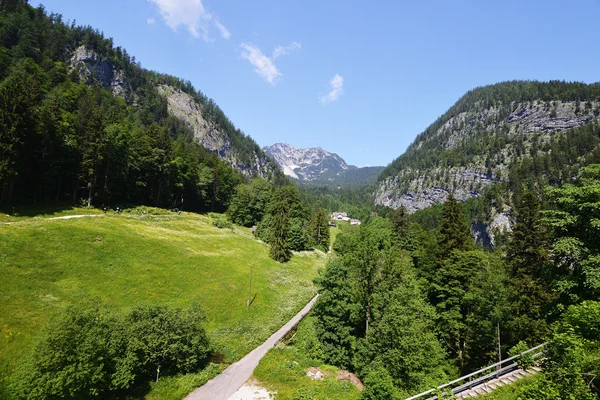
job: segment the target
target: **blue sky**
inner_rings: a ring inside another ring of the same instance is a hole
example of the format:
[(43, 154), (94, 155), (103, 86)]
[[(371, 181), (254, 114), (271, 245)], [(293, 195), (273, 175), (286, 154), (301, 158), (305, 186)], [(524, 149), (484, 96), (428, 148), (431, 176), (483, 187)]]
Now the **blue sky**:
[(588, 83), (600, 81), (600, 60), (598, 22), (600, 15), (600, 0), (520, 0), (484, 1), (480, 0), (432, 1), (244, 0), (30, 0), (31, 5), (43, 4), (47, 10), (62, 14), (64, 19), (95, 27), (126, 49), (146, 68), (171, 74), (191, 81), (196, 88), (215, 100), (234, 124), (262, 146), (284, 141), (298, 147), (320, 147), (337, 154), (353, 165), (386, 165), (403, 153), (413, 139), (466, 92), (475, 87), (507, 80), (521, 79), (582, 81)]

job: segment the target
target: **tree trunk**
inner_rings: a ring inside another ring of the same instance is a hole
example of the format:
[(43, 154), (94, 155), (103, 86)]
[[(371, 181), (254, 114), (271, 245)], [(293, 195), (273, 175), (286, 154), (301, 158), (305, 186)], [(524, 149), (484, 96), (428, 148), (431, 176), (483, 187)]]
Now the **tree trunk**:
[(77, 193), (77, 182), (74, 183), (72, 199), (72, 204), (74, 204), (76, 203)]
[(9, 183), (8, 194), (7, 204), (10, 205), (12, 200), (12, 197), (14, 189), (14, 182)]
[(370, 299), (367, 299), (366, 319), (365, 326), (365, 341), (368, 341), (368, 334), (369, 324), (371, 312), (371, 304)]
[[(104, 191), (102, 198), (106, 199), (106, 197), (108, 193), (108, 180), (109, 168), (110, 162), (107, 162), (105, 173), (103, 189), (103, 193)], [(110, 196), (109, 199), (110, 201)]]
[[(501, 347), (500, 326), (499, 321), (497, 324), (497, 333), (498, 351), (498, 362), (501, 363), (502, 361)], [(500, 368), (501, 370), (501, 366), (500, 364), (497, 368), (497, 372), (499, 373)]]
[(57, 186), (56, 197), (55, 199), (56, 203), (59, 203), (60, 193), (62, 180), (62, 176), (60, 176), (59, 179)]
[(158, 188), (156, 200), (156, 207), (159, 207), (160, 201), (160, 197), (162, 189), (162, 181), (163, 180), (159, 179), (159, 183)]

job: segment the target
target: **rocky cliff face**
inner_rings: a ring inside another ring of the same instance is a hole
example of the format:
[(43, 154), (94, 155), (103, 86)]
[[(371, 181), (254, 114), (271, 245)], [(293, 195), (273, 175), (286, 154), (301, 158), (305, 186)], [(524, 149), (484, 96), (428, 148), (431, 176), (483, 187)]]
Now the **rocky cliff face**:
[(534, 148), (538, 151), (549, 151), (546, 146), (552, 137), (584, 125), (600, 123), (600, 101), (567, 101), (543, 99), (509, 102), (496, 99), (475, 101), (467, 105), (460, 101), (415, 140), (406, 153), (397, 159), (382, 173), (375, 194), (375, 203), (395, 208), (402, 206), (413, 212), (445, 201), (449, 193), (453, 192), (457, 199), (463, 201), (481, 194), (486, 187), (507, 178), (510, 163), (527, 155)]
[(201, 106), (189, 95), (181, 91), (165, 85), (158, 85), (157, 91), (167, 99), (169, 113), (187, 122), (193, 130), (195, 136), (201, 145), (210, 151), (215, 152), (225, 158), (230, 149), (231, 144), (217, 128), (214, 123), (210, 123), (203, 118)]
[(321, 176), (325, 174), (329, 175), (350, 169), (354, 169), (357, 167), (347, 165), (345, 161), (335, 153), (328, 152), (319, 147), (306, 149), (300, 149), (284, 143), (278, 143), (271, 146), (264, 147), (263, 151), (275, 160), (286, 175), (295, 179), (307, 181), (313, 181)]
[(167, 99), (169, 113), (183, 120), (191, 127), (198, 142), (209, 151), (217, 153), (220, 157), (224, 159), (232, 166), (248, 177), (256, 176), (267, 178), (271, 176), (276, 166), (258, 147), (253, 151), (251, 155), (243, 157), (238, 149), (233, 146), (231, 138), (218, 127), (216, 123), (208, 119), (205, 119), (202, 105), (197, 103), (190, 95), (172, 87), (160, 84), (157, 88), (158, 92)]
[(97, 83), (106, 88), (111, 90), (114, 95), (125, 98), (131, 91), (131, 87), (127, 83), (123, 73), (117, 69), (109, 62), (105, 60), (97, 53), (80, 45), (74, 52), (69, 61), (69, 68), (78, 72), (80, 79), (88, 85)]
[[(166, 85), (158, 85), (156, 89), (160, 95), (166, 98), (170, 114), (185, 121), (191, 128), (198, 142), (209, 151), (216, 153), (229, 164), (243, 174), (250, 177), (257, 176), (268, 178), (276, 171), (277, 165), (266, 156), (252, 140), (239, 132), (227, 133), (209, 118), (205, 118), (203, 106), (187, 93)], [(135, 93), (124, 73), (117, 68), (110, 62), (97, 53), (81, 45), (74, 51), (69, 60), (69, 68), (78, 72), (80, 79), (88, 85), (98, 84), (110, 91), (115, 95), (123, 98), (135, 105)], [(233, 143), (232, 135), (237, 135), (235, 142), (246, 148), (237, 148)]]

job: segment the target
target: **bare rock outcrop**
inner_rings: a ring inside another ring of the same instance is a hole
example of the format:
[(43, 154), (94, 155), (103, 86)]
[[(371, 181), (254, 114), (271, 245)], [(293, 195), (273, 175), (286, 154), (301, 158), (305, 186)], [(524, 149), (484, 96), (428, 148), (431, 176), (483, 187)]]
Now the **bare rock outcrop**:
[(74, 52), (69, 61), (69, 68), (78, 72), (80, 79), (87, 84), (90, 85), (97, 83), (103, 87), (109, 89), (116, 96), (125, 98), (130, 89), (124, 76), (123, 72), (114, 67), (111, 63), (104, 59), (96, 52), (83, 46), (79, 46)]
[[(460, 161), (451, 165), (443, 164), (454, 162), (433, 160), (434, 166), (427, 168), (405, 168), (379, 182), (374, 194), (376, 204), (397, 208), (403, 205), (410, 213), (445, 201), (449, 193), (453, 193), (456, 198), (462, 201), (478, 196), (491, 184), (505, 180), (508, 176), (508, 167), (512, 161), (526, 154), (536, 140), (538, 151), (543, 151), (543, 144), (548, 142), (553, 135), (586, 125), (600, 122), (600, 101), (581, 102), (575, 101), (536, 101), (505, 104), (499, 102), (486, 106), (478, 104), (449, 118), (434, 130), (425, 135), (420, 135), (411, 147), (412, 156), (418, 159), (421, 153), (425, 156), (435, 148), (460, 154)], [(486, 142), (495, 141), (493, 153), (488, 151), (483, 154), (474, 147), (474, 143), (482, 145)]]

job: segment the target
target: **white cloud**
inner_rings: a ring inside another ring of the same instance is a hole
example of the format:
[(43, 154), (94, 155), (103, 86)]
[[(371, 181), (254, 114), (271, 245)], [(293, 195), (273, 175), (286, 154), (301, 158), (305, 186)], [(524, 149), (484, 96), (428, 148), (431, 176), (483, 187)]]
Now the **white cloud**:
[(215, 25), (220, 32), (221, 36), (225, 39), (229, 39), (231, 37), (231, 33), (228, 31), (226, 27), (221, 24), (218, 20), (219, 19), (214, 18), (213, 21)]
[(263, 54), (259, 48), (250, 43), (243, 43), (239, 46), (242, 48), (242, 57), (248, 60), (255, 68), (255, 72), (264, 78), (274, 86), (282, 75), (271, 59)]
[(216, 16), (206, 10), (203, 5), (201, 0), (148, 0), (157, 6), (164, 21), (172, 30), (177, 30), (179, 26), (184, 26), (193, 37), (197, 38), (202, 37), (205, 41), (210, 42), (214, 40), (209, 33), (210, 27), (215, 27), (224, 39), (229, 39), (231, 35), (227, 28), (221, 24)]
[(273, 61), (274, 60), (283, 55), (285, 55), (297, 50), (301, 49), (301, 44), (297, 42), (293, 41), (290, 45), (286, 46), (278, 46), (274, 49), (272, 57)]
[(328, 94), (319, 98), (321, 103), (324, 104), (330, 103), (336, 101), (343, 93), (343, 86), (344, 80), (342, 76), (335, 74), (328, 84), (330, 91)]
[(241, 43), (240, 46), (242, 50), (241, 54), (242, 58), (247, 59), (255, 68), (255, 72), (265, 79), (274, 86), (277, 83), (282, 75), (274, 63), (274, 60), (284, 55), (301, 48), (301, 44), (297, 42), (293, 42), (287, 46), (278, 46), (274, 49), (272, 57), (270, 58), (262, 53), (260, 49), (251, 43)]
[(148, 24), (151, 25), (155, 24), (155, 19), (153, 18), (148, 18), (147, 21)]

